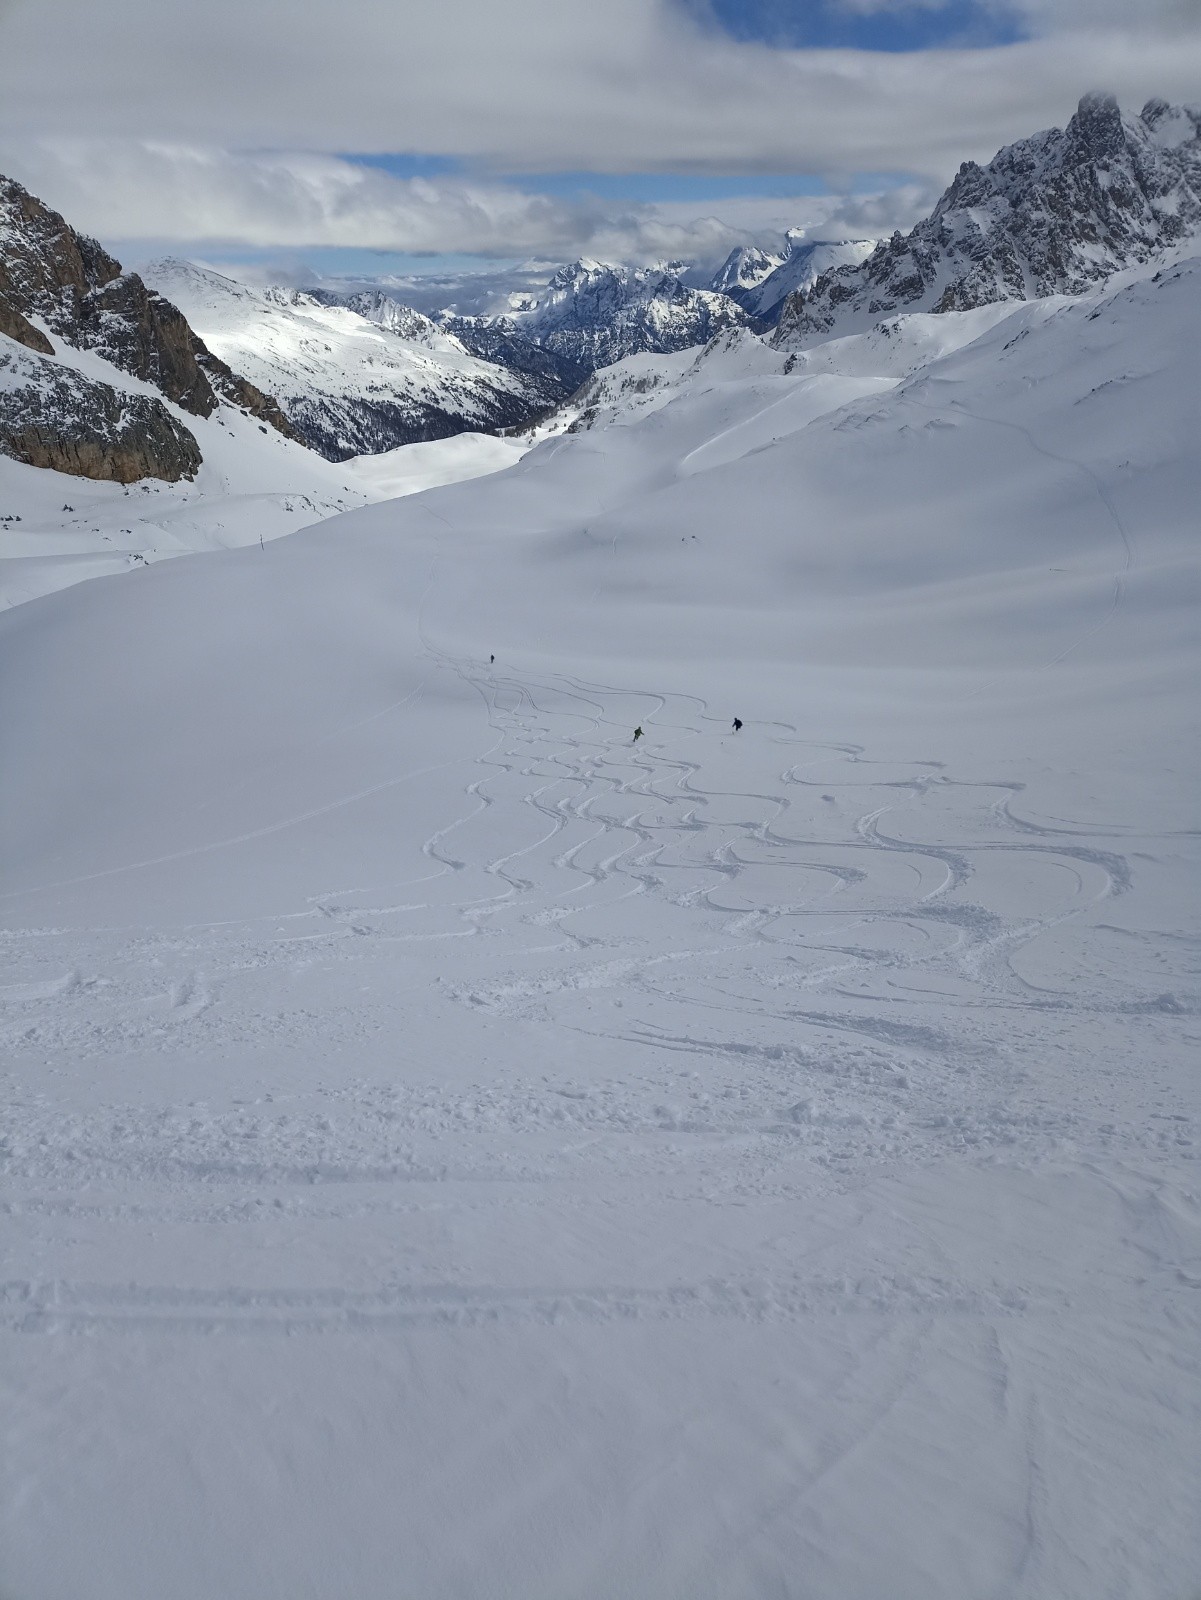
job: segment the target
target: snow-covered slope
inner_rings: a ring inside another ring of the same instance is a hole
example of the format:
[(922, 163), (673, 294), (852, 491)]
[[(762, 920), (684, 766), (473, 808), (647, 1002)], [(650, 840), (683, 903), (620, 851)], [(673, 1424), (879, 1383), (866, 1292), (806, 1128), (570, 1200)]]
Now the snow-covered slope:
[(378, 287), (344, 294), (317, 288), (307, 291), (306, 297), (325, 305), (343, 307), (399, 338), (437, 352), (461, 355), (467, 353), (462, 342), (446, 331), (432, 318), (399, 301)]
[(1197, 1167), (1196, 505), (1201, 269), (1195, 261), (1070, 302), (1033, 301), (954, 351), (820, 415), (805, 407), (819, 373), (746, 370), (776, 353), (714, 349), (712, 372), (636, 422), (552, 438), (500, 475), (361, 510), (289, 539), (76, 588), (0, 615), (0, 819), (8, 964), (0, 1010), (9, 1077), (5, 1159), (6, 1588), (103, 1600), (269, 1600), (287, 1595), (558, 1600), (581, 1597), (1098, 1600), (1189, 1595), (1201, 1566), (1196, 1437), (1201, 1405)]
[(385, 297), (371, 299), (358, 311), (345, 304), (325, 305), (311, 295), (283, 288), (257, 289), (188, 262), (168, 258), (144, 269), (145, 280), (180, 307), (210, 347), (276, 396), (309, 445), (332, 461), (459, 433), (519, 425), (546, 406), (548, 398), (533, 379), (468, 354), (456, 339), (429, 326), (427, 318), (407, 325), (417, 333), (399, 331), (402, 320)]
[[(549, 431), (573, 431), (628, 425), (669, 404), (704, 405), (703, 396), (720, 391), (722, 408), (733, 418), (740, 413), (739, 391), (749, 384), (765, 394), (794, 395), (801, 390), (830, 397), (829, 410), (845, 403), (855, 393), (870, 393), (882, 383), (885, 387), (970, 343), (1016, 312), (1016, 304), (1002, 303), (962, 313), (900, 315), (883, 321), (863, 333), (826, 341), (802, 352), (788, 351), (746, 329), (732, 329), (718, 335), (699, 351), (630, 357), (596, 373), (548, 422)], [(868, 381), (860, 390), (782, 381), (803, 376)], [(1062, 296), (1053, 303), (1057, 308), (1066, 303)], [(782, 420), (772, 413), (772, 426)]]
[(1152, 99), (1137, 117), (1123, 117), (1112, 95), (1086, 95), (1065, 130), (1052, 129), (1002, 149), (986, 168), (966, 162), (930, 216), (908, 233), (881, 243), (863, 264), (827, 270), (808, 291), (796, 294), (781, 310), (778, 337), (788, 348), (812, 344), (836, 334), (854, 333), (892, 312), (964, 310), (996, 302), (1080, 292), (1193, 236), (1201, 226), (1201, 112)]
[[(180, 433), (192, 453), (186, 464), (191, 475), (171, 483), (152, 478), (129, 482), (95, 481), (13, 459), (0, 451), (0, 607), (12, 606), (90, 578), (137, 570), (174, 556), (263, 544), (353, 507), (500, 470), (521, 457), (530, 444), (471, 433), (333, 464), (233, 406), (222, 406), (208, 418), (198, 418), (163, 400), (159, 390), (120, 371), (95, 353), (63, 346), (53, 358), (34, 354), (0, 335), (0, 419), (10, 403), (22, 428), (47, 432), (46, 409), (57, 405), (64, 414), (49, 431), (72, 448), (87, 450), (100, 435), (109, 450), (137, 452), (163, 423)], [(36, 406), (25, 389), (36, 380)], [(152, 428), (141, 415), (150, 406)]]

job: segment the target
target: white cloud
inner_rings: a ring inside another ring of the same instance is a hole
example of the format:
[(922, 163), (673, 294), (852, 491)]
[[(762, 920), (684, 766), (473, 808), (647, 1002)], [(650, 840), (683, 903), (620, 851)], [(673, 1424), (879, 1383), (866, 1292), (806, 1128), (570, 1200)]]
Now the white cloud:
[[(700, 206), (717, 220), (682, 217), (678, 208), (569, 204), (488, 179), (406, 183), (335, 158), (337, 152), (432, 152), (465, 160), (474, 171), (789, 172), (822, 174), (837, 189), (855, 172), (897, 172), (939, 187), (965, 157), (984, 159), (1012, 138), (1065, 121), (1084, 89), (1112, 86), (1134, 108), (1152, 93), (1191, 100), (1201, 80), (1197, 0), (1137, 0), (1137, 25), (1123, 26), (1134, 0), (1022, 0), (1041, 36), (1007, 48), (892, 54), (840, 50), (788, 51), (731, 42), (671, 0), (439, 0), (438, 6), (383, 0), (104, 0), (0, 0), (0, 166), (104, 236), (217, 239), (280, 247), (350, 244), (409, 250), (631, 255), (701, 253), (758, 228), (737, 220), (737, 206)], [(846, 5), (895, 4), (898, 0), (843, 0)]]
[(79, 226), (110, 241), (148, 239), (197, 247), (237, 244), (266, 249), (299, 250), (330, 246), (409, 253), (468, 253), (496, 257), (589, 255), (614, 260), (642, 261), (664, 257), (716, 260), (738, 244), (775, 238), (789, 226), (825, 223), (858, 231), (883, 207), (897, 220), (909, 220), (917, 211), (912, 190), (848, 201), (803, 196), (792, 199), (739, 198), (726, 202), (633, 205), (584, 199), (567, 202), (498, 181), (394, 177), (378, 169), (325, 155), (271, 154), (246, 155), (135, 141), (52, 140), (28, 144), (13, 174)]
[[(1201, 82), (1201, 43), (1188, 0), (1025, 0), (1051, 28), (1072, 29), (1003, 49), (884, 54), (847, 51), (783, 51), (729, 41), (696, 23), (682, 5), (656, 0), (440, 0), (436, 6), (383, 0), (236, 0), (17, 0), (0, 15), (0, 139), (46, 134), (155, 139), (205, 146), (336, 151), (432, 151), (519, 170), (909, 171), (943, 178), (964, 155), (986, 156), (1007, 139), (1066, 118), (1083, 89), (1105, 83), (1133, 102), (1155, 93), (1188, 98)], [(1133, 26), (1078, 29), (1120, 6), (1138, 17)]]

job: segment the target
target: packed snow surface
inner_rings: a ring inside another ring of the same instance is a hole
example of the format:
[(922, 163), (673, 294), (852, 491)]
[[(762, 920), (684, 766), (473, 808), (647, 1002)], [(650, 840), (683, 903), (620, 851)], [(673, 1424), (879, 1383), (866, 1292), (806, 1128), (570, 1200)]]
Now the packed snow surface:
[(762, 1600), (1184, 1599), (1201, 1573), (1196, 749), (1199, 265), (1190, 262), (1076, 301), (1024, 306), (911, 371), (789, 370), (735, 340), (671, 379), (656, 405), (540, 444), (505, 472), (356, 511), (256, 549), (213, 552), (46, 596), (0, 615), (6, 1066), (3, 1592), (23, 1600), (487, 1600)]

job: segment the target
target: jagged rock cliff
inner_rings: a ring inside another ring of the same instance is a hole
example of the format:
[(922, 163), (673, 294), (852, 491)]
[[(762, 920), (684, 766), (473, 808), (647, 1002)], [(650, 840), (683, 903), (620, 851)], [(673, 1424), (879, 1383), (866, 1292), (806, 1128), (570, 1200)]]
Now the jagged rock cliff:
[(1065, 129), (1047, 131), (1003, 148), (986, 167), (967, 161), (930, 215), (907, 234), (882, 242), (862, 265), (837, 268), (785, 302), (776, 339), (795, 348), (861, 329), (894, 312), (965, 310), (999, 301), (1080, 293), (1123, 268), (1144, 262), (1201, 226), (1201, 111), (1151, 100), (1138, 117), (1124, 118), (1112, 95), (1086, 95)]
[[(93, 351), (124, 372), (153, 386), (183, 410), (201, 418), (212, 415), (221, 399), (239, 407), (291, 438), (299, 436), (276, 402), (239, 376), (205, 346), (176, 306), (149, 288), (137, 274), (122, 272), (120, 264), (94, 240), (73, 230), (62, 216), (14, 181), (0, 176), (0, 334), (46, 357), (54, 354), (54, 339), (77, 349)], [(151, 425), (152, 404), (130, 406), (130, 423), (121, 431), (122, 446), (107, 468), (83, 473), (129, 481), (123, 474), (137, 454), (129, 442), (135, 414)], [(188, 471), (166, 445), (160, 418), (155, 418), (144, 459), (168, 463), (163, 475), (173, 479)], [(39, 438), (55, 418), (63, 419), (69, 396), (85, 393), (71, 378), (53, 384), (52, 404), (41, 415)], [(97, 430), (83, 457), (64, 436), (65, 459), (86, 459), (95, 466), (106, 441), (115, 437), (102, 405)]]
[(148, 477), (172, 482), (194, 477), (201, 463), (201, 453), (193, 436), (173, 416), (163, 401), (149, 395), (126, 392), (87, 377), (31, 348), (0, 339), (0, 452), (24, 463), (92, 479), (129, 483)]

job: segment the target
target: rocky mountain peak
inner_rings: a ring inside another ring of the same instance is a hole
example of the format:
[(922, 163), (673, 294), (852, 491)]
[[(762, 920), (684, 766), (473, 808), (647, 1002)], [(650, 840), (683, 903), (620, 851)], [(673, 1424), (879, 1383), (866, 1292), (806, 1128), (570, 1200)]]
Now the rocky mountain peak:
[[(17, 182), (0, 175), (0, 327), (23, 344), (46, 351), (51, 348), (45, 334), (33, 328), (28, 319), (33, 315), (64, 336), (79, 320), (88, 298), (121, 275), (120, 264), (91, 237), (77, 233), (60, 216)], [(27, 332), (9, 332), (8, 322)]]
[(1048, 130), (1003, 148), (986, 166), (966, 161), (929, 216), (906, 235), (895, 234), (860, 264), (833, 268), (789, 299), (781, 315), (778, 341), (799, 346), (839, 333), (859, 331), (893, 312), (961, 310), (1004, 300), (1079, 293), (1125, 267), (1138, 264), (1201, 228), (1201, 112), (1153, 99), (1140, 116), (1125, 118), (1112, 94), (1086, 94), (1065, 128)]
[(752, 289), (769, 276), (785, 259), (784, 255), (771, 253), (754, 246), (739, 246), (732, 251), (710, 282), (709, 286), (714, 292), (726, 294)]
[[(682, 281), (683, 264), (666, 262), (643, 267), (605, 264), (585, 257), (560, 268), (528, 309), (487, 320), (493, 330), (516, 336), (549, 352), (579, 384), (596, 370), (635, 353), (664, 353), (703, 344), (725, 327), (746, 325), (751, 321), (739, 305), (723, 294), (691, 287)], [(462, 332), (462, 322), (455, 321), (454, 331)]]
[[(0, 176), (0, 333), (44, 358), (55, 355), (53, 340), (98, 354), (115, 367), (159, 390), (166, 398), (194, 416), (207, 417), (216, 410), (220, 398), (245, 409), (292, 438), (296, 434), (276, 403), (247, 383), (208, 350), (173, 303), (148, 287), (138, 274), (123, 272), (120, 264), (93, 239), (74, 230), (62, 216), (15, 181)], [(155, 400), (142, 396), (137, 408), (142, 445), (118, 428), (117, 389), (43, 371), (44, 387), (57, 398), (41, 418), (37, 446), (25, 442), (22, 458), (49, 465), (56, 449), (52, 417), (65, 427), (72, 395), (107, 423), (77, 448), (88, 428), (84, 417), (62, 458), (62, 470), (117, 477), (136, 468), (171, 479), (189, 474), (195, 448), (180, 444), (181, 429)], [(20, 389), (10, 386), (7, 393), (28, 395), (36, 388), (26, 363)], [(10, 454), (15, 449), (11, 427), (5, 424)], [(8, 371), (17, 371), (11, 352), (5, 354)]]

